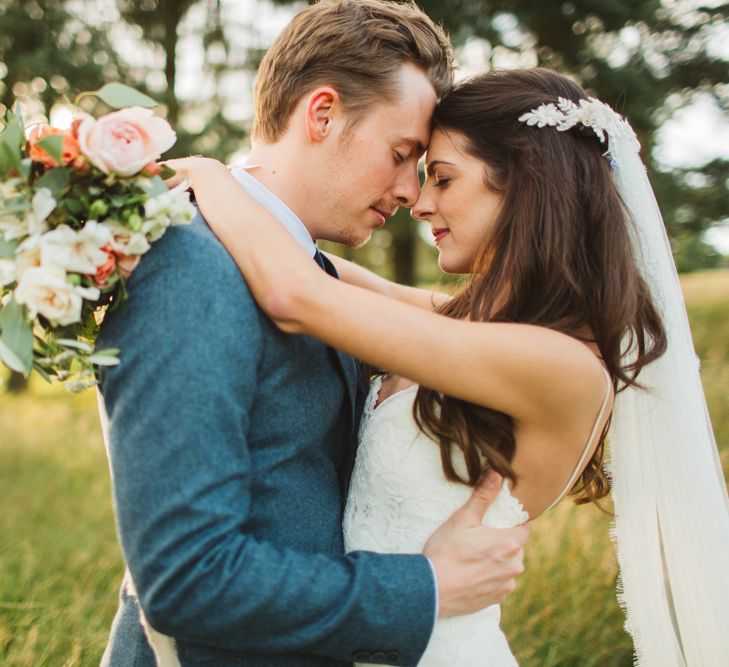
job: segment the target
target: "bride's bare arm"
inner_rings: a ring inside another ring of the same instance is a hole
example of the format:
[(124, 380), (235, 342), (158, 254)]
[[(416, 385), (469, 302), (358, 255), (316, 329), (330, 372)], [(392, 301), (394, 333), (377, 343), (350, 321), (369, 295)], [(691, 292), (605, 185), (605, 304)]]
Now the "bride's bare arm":
[(450, 295), (441, 292), (413, 287), (390, 281), (355, 263), (330, 253), (326, 253), (328, 258), (333, 262), (342, 280), (349, 284), (358, 286), (412, 305), (430, 310), (436, 309), (450, 299)]
[(520, 324), (471, 322), (455, 320), (332, 278), (324, 273), (274, 217), (241, 188), (225, 166), (215, 160), (192, 158), (167, 162), (178, 174), (191, 180), (202, 213), (238, 265), (259, 305), (283, 331), (310, 335), (367, 362), (451, 396), (507, 413), (518, 421), (556, 428), (571, 415), (593, 410), (604, 396), (604, 376), (597, 359), (588, 348), (570, 337), (542, 327)]

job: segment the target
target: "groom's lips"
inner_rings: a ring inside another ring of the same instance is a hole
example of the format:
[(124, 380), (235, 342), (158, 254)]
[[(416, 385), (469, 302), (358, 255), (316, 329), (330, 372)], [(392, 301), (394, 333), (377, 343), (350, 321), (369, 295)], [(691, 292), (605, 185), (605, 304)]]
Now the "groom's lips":
[(391, 211), (389, 212), (378, 208), (371, 205), (370, 209), (377, 215), (378, 219), (376, 226), (380, 227), (384, 226), (387, 218), (389, 217), (394, 213)]

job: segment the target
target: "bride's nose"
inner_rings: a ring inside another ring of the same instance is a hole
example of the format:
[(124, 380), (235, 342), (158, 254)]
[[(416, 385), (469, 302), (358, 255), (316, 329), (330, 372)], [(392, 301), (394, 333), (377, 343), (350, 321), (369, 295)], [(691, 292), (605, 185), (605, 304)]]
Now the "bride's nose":
[(426, 188), (421, 189), (421, 190), (417, 200), (411, 209), (411, 216), (417, 220), (427, 220), (435, 211), (435, 206), (428, 194)]

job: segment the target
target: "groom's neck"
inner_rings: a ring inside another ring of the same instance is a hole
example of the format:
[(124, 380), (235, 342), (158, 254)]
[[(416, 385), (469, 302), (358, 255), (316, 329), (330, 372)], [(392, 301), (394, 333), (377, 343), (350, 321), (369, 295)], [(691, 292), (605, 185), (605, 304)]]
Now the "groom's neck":
[(277, 196), (296, 214), (316, 240), (316, 236), (309, 205), (307, 201), (307, 189), (303, 181), (301, 171), (301, 161), (293, 158), (299, 154), (296, 148), (288, 145), (284, 140), (273, 144), (263, 143), (256, 143), (247, 157), (245, 165), (247, 171)]

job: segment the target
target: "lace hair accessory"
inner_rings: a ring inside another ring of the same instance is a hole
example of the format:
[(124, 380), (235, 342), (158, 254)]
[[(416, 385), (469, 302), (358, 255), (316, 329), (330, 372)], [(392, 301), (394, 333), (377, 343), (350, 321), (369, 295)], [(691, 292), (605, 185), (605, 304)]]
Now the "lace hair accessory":
[(628, 388), (617, 395), (609, 438), (615, 521), (613, 528), (621, 574), (618, 597), (626, 612), (626, 628), (633, 637), (639, 667), (706, 667), (727, 664), (729, 653), (729, 633), (726, 628), (729, 600), (729, 498), (707, 410), (680, 285), (661, 214), (639, 155), (639, 144), (629, 123), (600, 100), (590, 98), (577, 103), (561, 98), (554, 104), (544, 104), (518, 118), (529, 126), (567, 131), (578, 124), (591, 128), (603, 144), (607, 141), (606, 155), (614, 166), (613, 178), (630, 216), (631, 239), (641, 273), (662, 315), (668, 338), (667, 353), (643, 369), (639, 379), (645, 390)]

